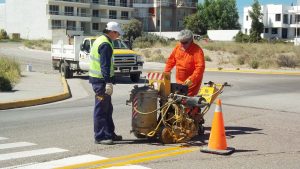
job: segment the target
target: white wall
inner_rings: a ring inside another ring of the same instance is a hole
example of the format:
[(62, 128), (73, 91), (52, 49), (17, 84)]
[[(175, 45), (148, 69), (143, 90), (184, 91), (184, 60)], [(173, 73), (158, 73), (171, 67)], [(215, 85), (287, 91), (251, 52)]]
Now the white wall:
[(216, 41), (234, 41), (234, 36), (236, 36), (236, 34), (240, 31), (238, 30), (208, 30), (207, 32), (209, 39)]
[(47, 11), (47, 5), (46, 5), (48, 0), (6, 0), (6, 26), (8, 34), (15, 33), (20, 33), (21, 37), (21, 38), (28, 39), (51, 39), (52, 37), (51, 31), (49, 28), (48, 23), (48, 19), (46, 11)]
[(173, 38), (177, 40), (179, 39), (177, 39), (179, 32), (160, 32), (162, 33), (158, 32), (148, 32), (154, 34), (155, 34), (159, 36), (161, 36), (167, 38)]

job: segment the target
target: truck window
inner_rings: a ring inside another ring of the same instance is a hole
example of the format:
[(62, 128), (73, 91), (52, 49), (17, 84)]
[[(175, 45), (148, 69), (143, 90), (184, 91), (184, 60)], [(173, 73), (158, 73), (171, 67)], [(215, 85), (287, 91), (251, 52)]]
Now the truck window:
[(85, 51), (90, 52), (90, 41), (89, 40), (85, 40), (84, 43), (83, 47), (84, 45), (84, 50), (87, 50)]
[[(114, 49), (129, 49), (129, 48), (122, 40), (118, 39), (117, 39), (113, 41)], [(94, 43), (95, 39), (90, 40), (92, 41), (92, 45)]]

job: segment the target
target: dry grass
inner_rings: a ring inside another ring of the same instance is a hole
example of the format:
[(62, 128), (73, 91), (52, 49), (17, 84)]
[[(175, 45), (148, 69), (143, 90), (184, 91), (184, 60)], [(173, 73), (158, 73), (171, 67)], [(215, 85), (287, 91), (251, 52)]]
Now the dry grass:
[(26, 40), (23, 42), (25, 46), (31, 49), (35, 49), (42, 50), (50, 51), (51, 49), (51, 41), (47, 40)]
[(204, 48), (208, 50), (215, 51), (221, 51), (231, 53), (235, 55), (235, 58), (226, 59), (226, 61), (220, 59), (220, 64), (225, 64), (229, 59), (232, 64), (236, 64), (240, 65), (247, 64), (252, 68), (263, 68), (267, 69), (268, 68), (289, 67), (294, 68), (300, 65), (300, 51), (299, 47), (296, 47), (291, 44), (287, 44), (279, 43), (275, 44), (269, 43), (246, 43), (224, 42), (200, 42), (199, 45)]

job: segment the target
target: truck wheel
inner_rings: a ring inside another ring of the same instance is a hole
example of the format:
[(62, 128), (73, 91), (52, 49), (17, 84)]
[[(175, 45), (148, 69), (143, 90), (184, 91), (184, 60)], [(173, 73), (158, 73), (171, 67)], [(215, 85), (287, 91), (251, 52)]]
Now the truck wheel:
[(132, 82), (138, 82), (140, 79), (140, 74), (130, 74), (130, 78)]
[(61, 67), (60, 71), (61, 75), (67, 79), (68, 78), (70, 78), (70, 74), (71, 70), (70, 70), (69, 66), (65, 65), (67, 64), (62, 63), (61, 64), (60, 69)]

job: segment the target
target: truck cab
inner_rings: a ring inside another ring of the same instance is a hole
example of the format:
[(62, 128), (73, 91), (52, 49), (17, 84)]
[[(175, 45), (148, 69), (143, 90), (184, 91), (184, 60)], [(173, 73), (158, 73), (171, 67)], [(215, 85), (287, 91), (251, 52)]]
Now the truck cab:
[[(141, 72), (142, 74), (143, 62), (142, 57), (128, 47), (124, 41), (120, 39), (117, 39), (113, 41), (114, 50), (113, 51), (114, 56), (113, 60), (114, 62), (114, 66), (115, 76), (129, 76), (132, 82), (138, 82), (140, 78)], [(82, 43), (80, 48), (79, 57), (79, 67), (83, 70), (89, 71), (90, 53), (93, 44), (96, 39), (96, 37), (91, 37), (93, 38), (85, 38)]]
[[(75, 36), (72, 44), (65, 44), (63, 40), (60, 40), (56, 43), (51, 45), (51, 51), (52, 65), (54, 69), (58, 69), (62, 75), (66, 78), (72, 78), (74, 72), (80, 73), (89, 72), (90, 56), (91, 48), (93, 44), (97, 37), (91, 37)], [(114, 62), (114, 66), (115, 76), (129, 76), (132, 82), (137, 82), (139, 81), (143, 66), (144, 63), (142, 57), (132, 50), (130, 48), (124, 41), (120, 39), (113, 40), (114, 50), (113, 49), (114, 56), (113, 60)]]

